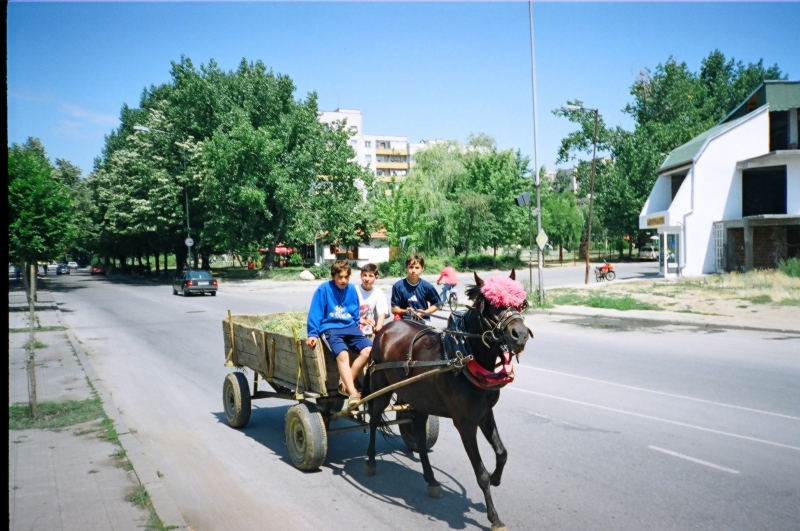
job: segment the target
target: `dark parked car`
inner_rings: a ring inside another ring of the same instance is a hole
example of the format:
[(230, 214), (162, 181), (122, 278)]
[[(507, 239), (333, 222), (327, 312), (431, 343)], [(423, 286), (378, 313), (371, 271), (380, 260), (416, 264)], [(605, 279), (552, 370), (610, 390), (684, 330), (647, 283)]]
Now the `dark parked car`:
[(70, 270), (68, 264), (66, 263), (58, 263), (56, 267), (56, 273), (57, 275), (66, 274), (70, 274)]
[(173, 294), (176, 295), (180, 292), (185, 296), (195, 293), (203, 294), (208, 293), (215, 297), (218, 287), (218, 281), (209, 273), (205, 271), (185, 271), (173, 279)]
[(94, 275), (107, 275), (107, 268), (101, 265), (96, 265), (92, 266), (90, 274), (93, 276)]

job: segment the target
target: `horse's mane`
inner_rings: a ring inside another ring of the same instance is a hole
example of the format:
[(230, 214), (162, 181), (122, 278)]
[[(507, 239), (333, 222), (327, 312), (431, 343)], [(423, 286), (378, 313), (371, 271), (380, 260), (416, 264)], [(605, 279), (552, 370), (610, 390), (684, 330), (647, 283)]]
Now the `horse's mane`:
[(473, 309), (477, 308), (480, 301), (484, 296), (481, 291), (481, 287), (476, 285), (471, 284), (467, 286), (467, 290), (466, 288), (465, 293), (470, 300), (474, 303), (472, 307), (467, 308)]

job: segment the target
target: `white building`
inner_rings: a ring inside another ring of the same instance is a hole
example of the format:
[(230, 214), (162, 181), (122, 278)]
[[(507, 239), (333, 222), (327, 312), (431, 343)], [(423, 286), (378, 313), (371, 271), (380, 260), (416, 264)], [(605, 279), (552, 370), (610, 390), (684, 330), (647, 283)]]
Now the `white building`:
[(691, 276), (715, 272), (775, 267), (780, 259), (800, 255), (800, 151), (798, 147), (798, 109), (800, 105), (800, 82), (766, 81), (719, 124), (672, 151), (659, 170), (658, 178), (641, 212), (639, 225), (641, 229), (657, 229), (659, 235), (661, 270), (665, 276)]
[(341, 108), (334, 111), (324, 111), (319, 114), (319, 122), (326, 124), (330, 124), (334, 122), (342, 122), (346, 124), (346, 128), (354, 134), (349, 141), (356, 152), (356, 159), (358, 163), (369, 168), (378, 179), (387, 182), (394, 177), (397, 183), (407, 176), (414, 163), (413, 156), (416, 152), (435, 142), (422, 141), (418, 143), (409, 142), (408, 137), (392, 135), (376, 135), (364, 133), (362, 116), (361, 111)]

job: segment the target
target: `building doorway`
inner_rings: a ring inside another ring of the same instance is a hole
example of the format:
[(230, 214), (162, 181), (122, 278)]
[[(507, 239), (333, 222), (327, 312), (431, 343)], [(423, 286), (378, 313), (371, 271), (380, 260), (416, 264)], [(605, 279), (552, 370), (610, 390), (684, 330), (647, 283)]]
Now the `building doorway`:
[(666, 233), (664, 236), (664, 242), (661, 247), (663, 251), (660, 255), (660, 257), (665, 278), (674, 278), (680, 276), (680, 233)]

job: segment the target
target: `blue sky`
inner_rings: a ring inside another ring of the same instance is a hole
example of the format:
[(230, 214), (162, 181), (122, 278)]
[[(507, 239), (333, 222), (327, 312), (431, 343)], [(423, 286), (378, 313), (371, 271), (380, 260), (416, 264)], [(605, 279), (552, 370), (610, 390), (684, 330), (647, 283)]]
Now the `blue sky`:
[[(88, 172), (102, 148), (104, 135), (116, 127), (121, 105), (137, 106), (144, 87), (169, 81), (170, 62), (185, 54), (198, 65), (213, 58), (224, 70), (234, 69), (242, 59), (258, 60), (295, 81), (298, 99), (315, 90), (322, 110), (349, 108), (362, 110), (366, 134), (406, 135), (413, 141), (437, 138), (464, 140), (471, 133), (484, 132), (496, 138), (500, 146), (533, 154), (533, 140), (528, 3), (211, 3), (12, 3), (7, 6), (8, 126), (9, 142), (23, 142), (29, 135), (41, 138), (51, 158), (65, 158)], [(553, 169), (559, 142), (574, 127), (549, 112), (575, 97), (600, 110), (607, 123), (631, 128), (633, 123), (620, 111), (630, 99), (628, 91), (639, 70), (656, 67), (671, 55), (694, 70), (714, 48), (745, 62), (777, 63), (791, 79), (800, 79), (800, 3), (552, 3), (534, 3), (539, 124), (539, 162)]]

